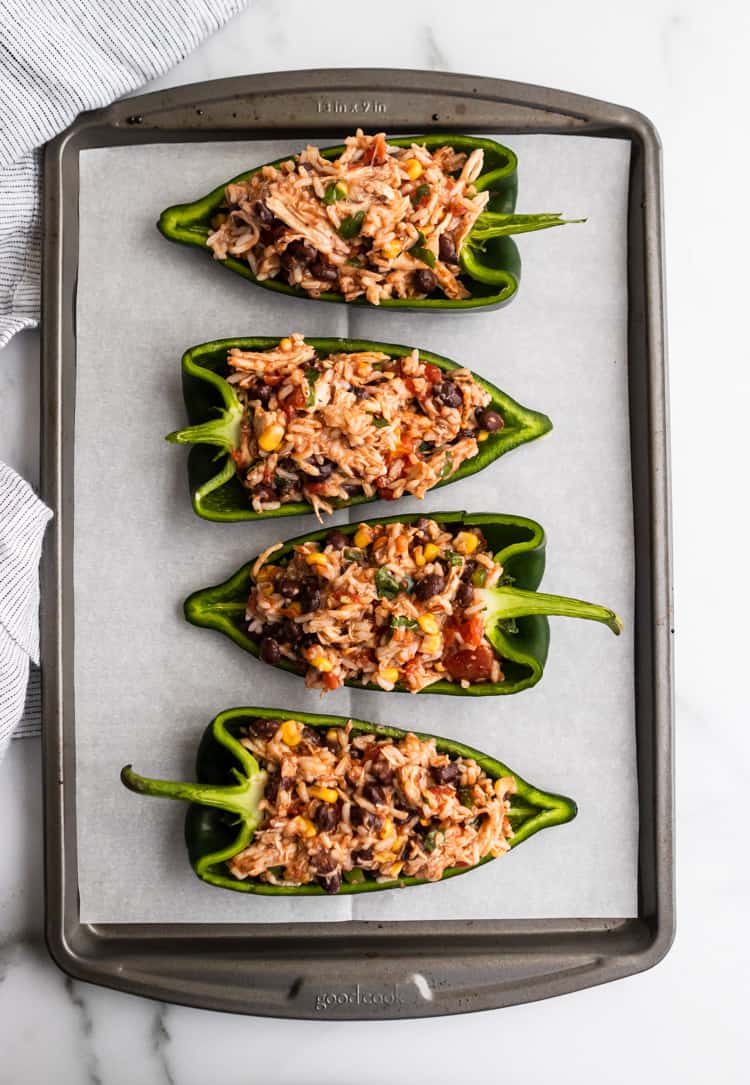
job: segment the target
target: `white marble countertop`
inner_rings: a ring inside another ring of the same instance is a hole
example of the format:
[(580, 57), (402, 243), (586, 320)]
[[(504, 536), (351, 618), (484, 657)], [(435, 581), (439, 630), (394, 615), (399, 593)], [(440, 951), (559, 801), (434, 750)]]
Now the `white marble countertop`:
[[(384, 0), (377, 6), (352, 0), (323, 31), (320, 4), (255, 0), (249, 9), (154, 87), (267, 70), (347, 66), (383, 66), (468, 72), (560, 87), (636, 107), (654, 119), (664, 142), (671, 372), (678, 671), (678, 932), (675, 946), (661, 966), (640, 976), (542, 1003), (460, 1018), (381, 1024), (271, 1021), (173, 1007), (73, 982), (51, 964), (43, 943), (40, 753), (38, 739), (13, 742), (0, 770), (0, 1085), (203, 1084), (228, 1075), (235, 1081), (370, 1083), (407, 1080), (439, 1083), (484, 1076), (490, 1080), (573, 1083), (670, 1082), (731, 1085), (747, 1080), (745, 1023), (750, 963), (745, 919), (750, 901), (743, 809), (750, 742), (750, 705), (745, 682), (749, 577), (725, 571), (726, 556), (738, 561), (749, 533), (745, 437), (748, 399), (745, 253), (736, 240), (746, 198), (748, 155), (743, 106), (747, 99), (750, 16), (740, 0), (709, 6), (696, 1), (640, 0), (616, 7), (578, 0), (505, 6), (481, 0), (464, 11), (446, 0), (416, 6)], [(35, 483), (38, 473), (38, 335), (25, 332), (0, 354), (0, 457)], [(388, 23), (397, 13), (403, 29), (397, 36)]]

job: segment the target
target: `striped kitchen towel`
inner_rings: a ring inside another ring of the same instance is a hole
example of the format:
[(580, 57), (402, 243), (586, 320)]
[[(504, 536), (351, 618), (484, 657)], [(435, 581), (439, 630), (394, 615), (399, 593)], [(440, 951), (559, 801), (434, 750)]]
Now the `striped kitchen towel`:
[[(23, 713), (30, 663), (39, 664), (38, 606), (39, 602), (38, 567), (45, 527), (52, 514), (34, 493), (30, 486), (5, 464), (0, 463), (0, 758)], [(34, 716), (31, 712), (25, 729), (33, 728)]]
[(18, 331), (38, 324), (40, 263), (39, 148), (71, 123), (78, 113), (107, 105), (169, 70), (247, 4), (248, 0), (44, 0), (43, 4), (23, 0), (0, 0), (0, 348)]
[[(42, 145), (65, 129), (81, 111), (103, 107), (166, 72), (248, 4), (248, 0), (43, 0), (0, 0), (0, 348), (18, 331), (38, 325), (40, 296), (40, 166)], [(18, 735), (38, 733), (40, 718), (38, 655), (38, 564), (45, 525), (52, 513), (11, 469), (0, 462), (0, 758), (14, 729)], [(0, 403), (4, 397), (2, 364), (0, 359)]]

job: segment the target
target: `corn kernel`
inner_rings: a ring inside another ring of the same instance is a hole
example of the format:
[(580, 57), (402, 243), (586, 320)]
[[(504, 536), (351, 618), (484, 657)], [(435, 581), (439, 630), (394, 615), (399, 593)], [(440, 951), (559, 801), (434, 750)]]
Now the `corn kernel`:
[(354, 544), (359, 548), (364, 548), (369, 545), (372, 539), (372, 533), (369, 527), (365, 525), (361, 525), (358, 529), (354, 536)]
[(357, 371), (360, 376), (365, 376), (369, 374), (370, 370), (370, 364), (366, 362), (362, 361), (357, 364)]
[(308, 554), (305, 560), (307, 565), (312, 566), (323, 566), (328, 564), (328, 560), (325, 554), (319, 551), (315, 551)]
[(279, 566), (270, 564), (263, 566), (256, 576), (256, 583), (260, 583), (264, 581), (273, 580), (276, 574), (279, 570)]
[(394, 239), (383, 246), (382, 253), (385, 258), (389, 260), (395, 259), (401, 252), (401, 244), (396, 240)]
[(301, 615), (301, 605), (296, 602), (291, 602), (282, 612), (285, 617), (295, 617)]
[(338, 189), (342, 196), (346, 196), (348, 193), (348, 187), (345, 182), (340, 180), (336, 182), (336, 188)]
[(408, 176), (411, 180), (415, 180), (421, 176), (424, 171), (422, 164), (416, 159), (413, 158), (408, 160), (405, 164), (406, 171)]
[(438, 634), (432, 634), (423, 638), (421, 646), (422, 647), (422, 651), (429, 655), (436, 655), (440, 654), (442, 647), (442, 637)]
[(439, 660), (433, 664), (435, 670), (441, 673), (445, 671), (445, 666)]
[(439, 631), (439, 625), (434, 615), (428, 613), (419, 616), (417, 620), (418, 624), (422, 631), (428, 634), (437, 634)]
[(214, 216), (211, 220), (211, 225), (215, 230), (220, 228), (227, 220), (227, 214), (223, 213), (219, 213)]
[(430, 824), (430, 820), (425, 818), (420, 818), (419, 820), (419, 824), (424, 827), (426, 827)]
[(310, 795), (315, 798), (327, 803), (335, 803), (338, 799), (338, 791), (334, 788), (319, 786), (315, 786), (308, 789)]
[(283, 441), (285, 432), (284, 427), (280, 424), (274, 423), (265, 430), (259, 438), (258, 442), (259, 446), (263, 451), (270, 452), (278, 448)]
[(390, 868), (388, 872), (391, 877), (396, 878), (400, 873), (404, 865), (403, 862), (395, 862)]
[(293, 720), (285, 720), (281, 727), (281, 735), (282, 739), (288, 746), (293, 747), (299, 744), (301, 740), (301, 733), (297, 721)]
[(392, 862), (396, 857), (395, 853), (391, 850), (384, 850), (376, 853), (376, 858), (380, 863)]
[(422, 567), (426, 564), (426, 560), (424, 554), (422, 546), (417, 546), (414, 551), (413, 555), (415, 563), (418, 567)]
[(325, 656), (319, 655), (312, 659), (312, 665), (319, 671), (323, 673), (330, 673), (333, 669), (333, 665)]
[(291, 351), (293, 346), (292, 340), (288, 337), (285, 337), (280, 340), (279, 346), (282, 351), (287, 352)]
[(386, 839), (391, 836), (394, 832), (394, 828), (392, 820), (388, 818), (385, 819), (383, 826), (379, 834), (380, 839)]
[(487, 440), (489, 436), (489, 432), (485, 430), (481, 430), (477, 435), (477, 442), (483, 442)]
[(393, 371), (386, 370), (381, 374), (385, 379), (392, 380), (394, 379), (396, 375)]
[(462, 554), (469, 555), (475, 552), (479, 544), (478, 536), (471, 532), (460, 532), (456, 537), (454, 541), (455, 549)]
[(330, 728), (326, 733), (326, 737), (327, 741), (332, 742), (337, 741), (338, 737), (338, 730), (334, 728)]
[(315, 836), (317, 832), (315, 825), (307, 817), (299, 816), (296, 820), (297, 824), (305, 837), (311, 838)]
[(397, 668), (393, 667), (388, 667), (380, 671), (380, 676), (386, 683), (397, 683), (399, 676), (399, 672)]
[(424, 556), (426, 561), (430, 561), (437, 557), (441, 549), (435, 543), (427, 543), (424, 547)]

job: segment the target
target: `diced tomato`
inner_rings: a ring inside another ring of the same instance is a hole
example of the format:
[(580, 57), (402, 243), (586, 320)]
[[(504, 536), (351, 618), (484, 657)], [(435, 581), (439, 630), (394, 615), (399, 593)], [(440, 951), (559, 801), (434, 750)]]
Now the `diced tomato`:
[(340, 678), (330, 672), (323, 675), (323, 682), (327, 690), (333, 690), (339, 687), (342, 683)]
[(285, 379), (284, 375), (264, 374), (262, 379), (264, 383), (272, 387), (274, 387), (278, 385)]
[(485, 643), (473, 648), (463, 648), (445, 657), (443, 661), (446, 668), (451, 677), (458, 680), (481, 681), (490, 677), (495, 656), (491, 646)]
[(425, 366), (425, 377), (433, 384), (440, 383), (443, 378), (442, 372), (439, 367), (431, 363), (427, 363)]
[(284, 399), (282, 408), (288, 419), (294, 416), (295, 412), (305, 406), (306, 402), (306, 396), (303, 390), (298, 387), (289, 396)]
[(484, 634), (484, 625), (481, 616), (476, 615), (464, 622), (448, 625), (444, 631), (444, 638), (446, 647), (450, 647), (460, 635), (464, 647), (473, 649), (481, 644)]
[(304, 487), (307, 492), (315, 494), (325, 494), (328, 483), (326, 482), (311, 482), (313, 481), (305, 483)]
[(404, 378), (404, 383), (407, 389), (413, 397), (417, 394), (416, 389), (413, 378), (409, 377)]

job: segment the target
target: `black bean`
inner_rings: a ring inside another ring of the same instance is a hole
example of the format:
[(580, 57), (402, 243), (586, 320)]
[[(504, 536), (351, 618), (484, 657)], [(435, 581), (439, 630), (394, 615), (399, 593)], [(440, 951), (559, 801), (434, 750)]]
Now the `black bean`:
[(310, 856), (310, 863), (320, 874), (331, 874), (335, 869), (337, 864), (331, 855), (327, 852), (323, 851), (319, 851)]
[(331, 546), (336, 550), (340, 550), (347, 546), (349, 542), (349, 537), (344, 533), (338, 529), (334, 529), (326, 535), (326, 544)]
[(299, 643), (303, 635), (302, 627), (298, 623), (291, 619), (285, 619), (281, 624), (281, 639), (286, 642), (293, 648)]
[(285, 251), (294, 257), (300, 263), (304, 265), (308, 264), (315, 260), (318, 256), (318, 252), (313, 246), (302, 240), (295, 240), (290, 243)]
[(455, 242), (451, 234), (445, 233), (441, 233), (439, 240), (439, 259), (445, 263), (452, 264), (458, 264), (458, 259)]
[(318, 473), (316, 477), (316, 481), (322, 481), (329, 478), (333, 472), (335, 465), (332, 461), (321, 455), (314, 455), (309, 458), (308, 462), (317, 469)]
[(414, 590), (414, 593), (417, 600), (423, 602), (428, 600), (434, 596), (439, 594), (445, 589), (445, 581), (444, 577), (436, 573), (430, 573), (418, 580)]
[(274, 579), (274, 589), (285, 598), (291, 599), (295, 597), (299, 594), (300, 586), (300, 582), (293, 576), (286, 574), (281, 574)]
[[(365, 811), (360, 807), (356, 805), (352, 805), (350, 812), (350, 821), (352, 826), (355, 827), (361, 826), (365, 824)], [(356, 782), (349, 780), (350, 784), (354, 786)]]
[(431, 768), (432, 776), (438, 784), (452, 784), (457, 780), (460, 774), (459, 766), (452, 761), (444, 765)]
[(381, 784), (388, 785), (392, 783), (394, 778), (394, 771), (391, 765), (385, 759), (381, 758), (374, 762), (371, 767), (371, 772)]
[(438, 403), (448, 407), (457, 408), (461, 406), (463, 402), (463, 395), (460, 388), (455, 382), (449, 380), (445, 380), (433, 386), (432, 393), (434, 400)]
[(294, 783), (294, 776), (284, 776), (282, 775), (279, 780), (279, 790), (284, 791), (291, 791), (293, 787)]
[(253, 737), (260, 738), (267, 741), (273, 738), (280, 725), (280, 721), (267, 719), (256, 719), (250, 724), (248, 729)]
[(340, 817), (340, 813), (338, 804), (322, 803), (316, 813), (315, 818), (315, 822), (317, 826), (321, 831), (326, 832), (332, 831), (338, 824)]
[(281, 657), (281, 652), (278, 642), (270, 636), (264, 636), (261, 641), (260, 648), (260, 655), (262, 660), (269, 664), (274, 664), (278, 663)]
[(253, 497), (262, 502), (275, 502), (277, 499), (277, 494), (272, 484), (264, 482), (259, 482), (252, 489)]
[(306, 648), (317, 647), (321, 644), (316, 633), (304, 633), (301, 638), (299, 643), (301, 648)]
[(374, 804), (384, 803), (386, 797), (384, 788), (379, 784), (372, 782), (367, 782), (363, 788), (363, 797), (370, 802)]
[(472, 438), (476, 436), (476, 430), (467, 428), (463, 428), (458, 431), (454, 440), (460, 440), (468, 438)]
[(366, 813), (365, 826), (374, 832), (380, 832), (384, 824), (384, 817), (380, 815), (368, 812)]
[(356, 399), (360, 399), (367, 398), (370, 394), (369, 389), (365, 386), (351, 386), (350, 389)]
[(430, 270), (426, 268), (416, 270), (413, 275), (414, 288), (420, 293), (429, 294), (433, 292), (437, 286), (437, 279), (434, 273)]
[(352, 859), (355, 864), (360, 864), (371, 861), (373, 857), (373, 851), (372, 847), (365, 847), (352, 852)]
[(304, 724), (302, 730), (302, 737), (309, 746), (318, 747), (322, 746), (324, 743), (324, 739), (316, 729)]
[(465, 559), (463, 567), (461, 571), (461, 580), (471, 580), (472, 577), (478, 563), (472, 558)]
[(337, 894), (341, 887), (341, 874), (338, 872), (333, 872), (335, 873), (319, 878), (319, 881), (327, 894)]
[(253, 208), (256, 217), (259, 223), (263, 227), (270, 227), (275, 223), (275, 218), (272, 212), (268, 209), (264, 203), (260, 201), (256, 201)]
[(416, 522), (415, 526), (418, 530), (425, 531), (429, 528), (432, 522), (428, 518), (420, 517)]
[(373, 239), (372, 237), (360, 235), (359, 242), (359, 250), (363, 253), (368, 253), (372, 249), (373, 243)]
[(263, 796), (269, 803), (275, 803), (277, 798), (279, 787), (280, 778), (278, 772), (268, 776), (263, 792)]
[(322, 600), (321, 592), (314, 581), (305, 580), (302, 585), (298, 598), (303, 613), (308, 613), (320, 609)]
[(343, 488), (347, 494), (351, 495), (350, 496), (359, 494), (362, 488), (360, 484), (354, 483), (344, 483)]
[(497, 412), (488, 409), (484, 409), (477, 413), (477, 420), (481, 428), (489, 432), (496, 432), (504, 428), (504, 421), (501, 415)]
[(455, 595), (455, 601), (458, 606), (462, 608), (470, 607), (474, 600), (474, 589), (470, 581), (464, 581), (460, 583)]
[(273, 389), (262, 381), (258, 381), (252, 385), (248, 391), (248, 395), (251, 400), (258, 400), (264, 408), (267, 406), (273, 393)]
[(335, 282), (338, 278), (338, 273), (337, 269), (329, 264), (325, 263), (321, 260), (317, 260), (309, 266), (310, 274), (316, 279), (322, 282), (326, 282), (330, 283)]
[(285, 456), (279, 460), (278, 465), (281, 469), (291, 472), (296, 472), (298, 469), (298, 464), (290, 456)]

